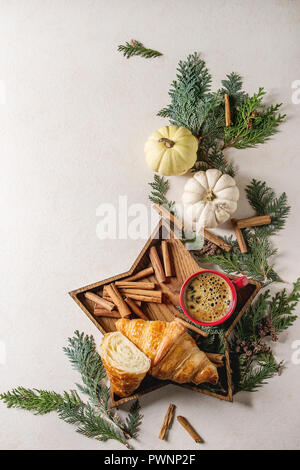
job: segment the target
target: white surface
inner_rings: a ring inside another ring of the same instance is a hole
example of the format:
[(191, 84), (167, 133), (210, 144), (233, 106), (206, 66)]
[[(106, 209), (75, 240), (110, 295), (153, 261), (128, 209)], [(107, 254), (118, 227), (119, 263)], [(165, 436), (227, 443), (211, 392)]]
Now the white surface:
[[(79, 376), (70, 367), (62, 351), (68, 337), (77, 329), (93, 334), (99, 343), (102, 336), (69, 297), (68, 291), (128, 269), (144, 244), (143, 240), (100, 241), (96, 235), (96, 210), (101, 202), (117, 202), (119, 195), (127, 195), (130, 202), (147, 203), (148, 185), (153, 173), (145, 166), (143, 151), (144, 141), (152, 131), (167, 122), (155, 115), (168, 101), (167, 92), (179, 59), (196, 50), (202, 53), (214, 78), (214, 86), (218, 87), (225, 74), (235, 70), (244, 76), (245, 90), (253, 92), (263, 85), (269, 93), (267, 99), (283, 103), (289, 118), (280, 132), (267, 144), (255, 149), (241, 151), (233, 150), (230, 154), (239, 167), (238, 185), (242, 188), (254, 177), (264, 179), (278, 192), (286, 191), (293, 209), (285, 230), (274, 241), (281, 251), (276, 260), (277, 269), (286, 281), (291, 282), (299, 275), (299, 154), (300, 105), (292, 104), (292, 82), (300, 78), (299, 43), (300, 1), (215, 1), (191, 0), (187, 1), (71, 0), (0, 0), (0, 79), (5, 83), (6, 104), (0, 104), (1, 178), (1, 217), (0, 248), (1, 301), (0, 340), (6, 344), (6, 364), (0, 364), (1, 392), (19, 385), (60, 390), (71, 388)], [(275, 377), (257, 394), (240, 393), (232, 405), (172, 386), (147, 394), (141, 401), (144, 417), (140, 439), (134, 444), (137, 449), (199, 449), (177, 423), (173, 427), (166, 443), (156, 437), (169, 402), (175, 402), (181, 415), (186, 415), (207, 441), (200, 449), (275, 449), (299, 448), (299, 388), (300, 366), (291, 364), (292, 341), (299, 338), (299, 321), (288, 332), (283, 334), (275, 347), (277, 357), (286, 361), (287, 367), (281, 377)], [(9, 410), (0, 404), (0, 448), (5, 449), (115, 449), (121, 447), (113, 441), (102, 444), (76, 434), (71, 426), (60, 421), (54, 413), (40, 418), (19, 410)], [(116, 51), (117, 46), (133, 37), (165, 53), (162, 58), (151, 60), (139, 58), (126, 59)], [(172, 196), (179, 201), (185, 178), (171, 178)], [(243, 193), (237, 216), (251, 215)]]

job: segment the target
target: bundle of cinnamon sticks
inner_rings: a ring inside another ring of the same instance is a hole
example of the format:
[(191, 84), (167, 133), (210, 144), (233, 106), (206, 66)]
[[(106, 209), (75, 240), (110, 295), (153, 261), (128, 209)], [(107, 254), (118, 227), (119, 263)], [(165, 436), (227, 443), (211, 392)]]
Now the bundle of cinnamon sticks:
[(169, 277), (173, 276), (173, 268), (168, 241), (162, 240), (161, 245), (162, 262), (155, 246), (151, 246), (149, 250), (149, 257), (151, 266), (140, 271), (129, 277), (105, 285), (103, 289), (102, 296), (92, 292), (85, 293), (85, 297), (94, 303), (94, 315), (104, 317), (113, 318), (128, 317), (133, 314), (140, 318), (147, 320), (148, 319), (141, 308), (141, 303), (145, 302), (162, 303), (162, 291), (157, 289), (157, 283), (145, 279), (148, 277), (154, 275), (158, 283), (164, 283)]

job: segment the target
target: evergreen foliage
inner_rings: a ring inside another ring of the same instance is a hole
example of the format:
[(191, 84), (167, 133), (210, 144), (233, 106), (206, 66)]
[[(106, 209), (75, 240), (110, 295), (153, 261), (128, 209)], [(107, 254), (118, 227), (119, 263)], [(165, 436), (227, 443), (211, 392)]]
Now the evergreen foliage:
[(173, 213), (174, 202), (172, 201), (168, 201), (166, 197), (166, 194), (169, 189), (169, 181), (162, 176), (160, 176), (156, 174), (154, 174), (154, 181), (148, 184), (152, 187), (149, 197), (149, 200), (155, 203), (163, 205), (172, 213)]
[(265, 184), (267, 183), (253, 179), (246, 189), (247, 198), (252, 208), (256, 211), (257, 215), (271, 215), (271, 224), (259, 228), (259, 231), (267, 235), (272, 235), (276, 233), (284, 227), (286, 219), (290, 211), (290, 206), (288, 205), (286, 193), (282, 193), (279, 198), (276, 198), (274, 191)]
[(242, 149), (256, 146), (259, 144), (263, 143), (278, 131), (279, 124), (284, 120), (285, 116), (278, 113), (281, 104), (272, 105), (268, 107), (264, 106), (262, 102), (265, 92), (262, 87), (251, 97), (246, 98), (237, 110), (235, 122), (232, 126), (225, 128), (224, 149), (231, 146), (238, 149)]
[(126, 433), (133, 438), (137, 438), (139, 428), (141, 424), (143, 416), (140, 412), (141, 407), (138, 400), (135, 400), (131, 406), (127, 417), (125, 422), (124, 431)]
[(71, 408), (78, 408), (82, 403), (76, 391), (64, 392), (61, 394), (51, 391), (25, 388), (23, 387), (19, 387), (6, 393), (0, 394), (0, 399), (6, 404), (8, 408), (20, 408), (26, 410), (33, 411), (37, 414), (45, 414), (50, 412), (59, 410), (61, 406), (67, 406)]
[[(222, 80), (222, 88), (214, 92), (210, 89), (212, 78), (204, 61), (196, 52), (188, 56), (186, 60), (178, 63), (176, 78), (171, 84), (169, 92), (170, 104), (159, 111), (158, 115), (169, 119), (170, 124), (187, 127), (199, 140), (197, 160), (193, 170), (216, 168), (233, 176), (234, 172), (232, 165), (226, 161), (223, 151), (229, 147), (241, 148), (253, 147), (264, 142), (278, 130), (278, 126), (283, 120), (285, 116), (278, 113), (281, 104), (265, 106), (262, 101), (266, 91), (262, 88), (250, 98), (242, 88), (242, 80), (241, 76), (233, 72), (227, 75), (226, 79)], [(225, 128), (225, 111), (224, 96), (225, 92), (229, 95), (231, 117), (232, 125)]]
[(141, 42), (136, 40), (131, 40), (130, 42), (126, 42), (125, 45), (119, 45), (118, 47), (118, 51), (123, 53), (124, 57), (128, 59), (133, 56), (140, 56), (146, 58), (154, 58), (162, 55), (163, 54), (158, 51), (152, 49), (146, 48), (145, 48)]
[(21, 408), (34, 411), (38, 414), (44, 414), (55, 410), (61, 419), (77, 426), (76, 431), (88, 437), (103, 441), (114, 439), (128, 447), (128, 439), (137, 437), (142, 418), (138, 401), (134, 403), (130, 409), (125, 422), (114, 412), (109, 407), (110, 390), (103, 382), (107, 375), (100, 356), (97, 351), (93, 337), (75, 330), (73, 337), (68, 339), (68, 347), (63, 349), (73, 367), (81, 374), (83, 384), (76, 384), (79, 390), (88, 396), (89, 401), (85, 404), (75, 391), (67, 392), (60, 394), (43, 390), (29, 389), (21, 387), (0, 395), (0, 399), (9, 407)]
[(247, 367), (242, 357), (241, 364), (242, 375), (240, 381), (237, 388), (234, 392), (242, 391), (253, 392), (258, 390), (262, 386), (266, 384), (268, 379), (279, 373), (282, 364), (278, 364), (272, 354), (266, 354), (257, 361), (255, 365), (253, 364)]

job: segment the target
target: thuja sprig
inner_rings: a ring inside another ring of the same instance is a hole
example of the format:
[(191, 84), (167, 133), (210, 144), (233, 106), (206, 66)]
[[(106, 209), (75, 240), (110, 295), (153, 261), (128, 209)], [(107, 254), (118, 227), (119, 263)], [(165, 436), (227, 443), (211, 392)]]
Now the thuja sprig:
[(270, 235), (274, 234), (284, 227), (288, 215), (290, 211), (290, 206), (288, 205), (286, 193), (282, 193), (277, 199), (274, 190), (267, 186), (266, 182), (264, 182), (253, 179), (250, 184), (246, 188), (246, 193), (249, 203), (258, 215), (271, 215), (271, 224), (259, 229), (264, 233)]
[[(195, 136), (200, 141), (194, 170), (198, 170), (210, 168), (217, 168), (232, 175), (235, 173), (231, 164), (225, 161), (224, 150), (230, 147), (241, 148), (253, 147), (268, 140), (270, 136), (277, 132), (279, 124), (284, 120), (285, 115), (279, 114), (280, 104), (265, 106), (263, 100), (265, 93), (263, 87), (251, 97), (242, 89), (242, 79), (240, 75), (233, 72), (227, 75), (226, 79), (222, 81), (222, 88), (216, 91), (211, 91), (211, 83), (212, 79), (204, 60), (196, 53), (188, 55), (185, 61), (180, 61), (177, 67), (176, 79), (172, 82), (169, 90), (170, 104), (159, 111), (158, 115), (169, 119), (170, 124), (187, 127)], [(231, 126), (225, 127), (225, 111), (224, 98), (225, 92), (229, 96), (231, 116)]]
[(272, 353), (262, 356), (255, 364), (251, 363), (251, 365), (247, 367), (241, 377), (237, 388), (234, 392), (243, 391), (254, 392), (267, 383), (267, 380), (278, 374), (282, 366), (282, 363), (277, 363)]
[(68, 347), (63, 348), (64, 351), (74, 369), (78, 371), (81, 375), (82, 381), (84, 385), (78, 384), (77, 385), (81, 392), (86, 393), (90, 398), (96, 402), (103, 398), (101, 395), (101, 388), (100, 383), (107, 375), (100, 356), (97, 352), (93, 336), (85, 335), (76, 330), (73, 337), (68, 339)]
[(68, 339), (68, 346), (64, 350), (74, 369), (80, 372), (83, 384), (76, 384), (80, 391), (88, 396), (90, 402), (84, 403), (75, 391), (67, 392), (61, 394), (51, 391), (23, 388), (19, 387), (0, 395), (0, 399), (9, 407), (21, 408), (26, 410), (33, 411), (37, 414), (44, 414), (55, 410), (61, 419), (77, 426), (77, 433), (103, 441), (113, 439), (128, 447), (128, 439), (137, 436), (141, 418), (139, 403), (135, 402), (129, 411), (125, 423), (109, 406), (110, 389), (103, 383), (106, 373), (101, 358), (97, 351), (93, 337), (75, 330), (74, 336)]
[(61, 406), (59, 410), (59, 417), (66, 422), (77, 426), (76, 432), (84, 435), (90, 438), (94, 438), (101, 441), (107, 441), (109, 438), (117, 441), (128, 447), (129, 447), (122, 429), (101, 416), (90, 403), (88, 403), (76, 408), (72, 408), (67, 405)]
[(124, 432), (126, 433), (133, 438), (136, 438), (138, 434), (139, 428), (141, 424), (143, 416), (140, 412), (141, 408), (138, 400), (136, 400), (131, 406), (129, 412), (128, 416), (127, 416), (124, 427)]
[(268, 107), (265, 107), (262, 102), (263, 98), (266, 93), (262, 86), (252, 97), (248, 97), (241, 105), (237, 112), (235, 123), (231, 126), (225, 128), (224, 149), (231, 146), (240, 149), (252, 147), (265, 142), (271, 136), (277, 132), (279, 124), (284, 120), (285, 115), (282, 115), (278, 112), (281, 104), (272, 105)]
[(152, 188), (148, 199), (154, 203), (157, 203), (163, 205), (172, 213), (174, 213), (174, 203), (173, 201), (169, 201), (166, 197), (166, 195), (169, 189), (169, 181), (165, 178), (156, 174), (154, 174), (154, 181), (149, 183), (150, 187)]
[(61, 394), (51, 391), (35, 389), (31, 389), (23, 387), (18, 387), (6, 393), (0, 394), (0, 399), (6, 404), (8, 408), (19, 408), (30, 411), (34, 411), (37, 414), (45, 414), (54, 411), (58, 411), (61, 406), (67, 406), (71, 409), (76, 408), (82, 405), (82, 402), (76, 391), (64, 392)]
[(158, 51), (152, 49), (146, 48), (145, 48), (141, 42), (136, 40), (131, 40), (130, 42), (126, 42), (125, 45), (119, 45), (118, 47), (118, 51), (122, 52), (124, 56), (128, 59), (133, 56), (141, 56), (145, 58), (154, 58), (162, 55), (163, 54)]

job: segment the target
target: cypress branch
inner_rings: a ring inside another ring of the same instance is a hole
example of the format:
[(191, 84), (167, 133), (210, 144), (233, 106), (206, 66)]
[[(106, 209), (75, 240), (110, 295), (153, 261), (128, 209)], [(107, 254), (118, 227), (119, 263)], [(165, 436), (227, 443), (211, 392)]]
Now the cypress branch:
[(136, 400), (131, 406), (125, 423), (124, 430), (131, 438), (136, 438), (138, 434), (139, 428), (141, 424), (143, 416), (140, 412), (141, 407), (138, 400)]
[(267, 355), (256, 364), (251, 364), (247, 371), (242, 378), (239, 384), (239, 387), (237, 391), (244, 391), (253, 392), (258, 390), (259, 388), (268, 383), (267, 380), (271, 378), (278, 373), (280, 369), (282, 364), (278, 364), (272, 354)]
[(279, 124), (284, 120), (285, 116), (278, 113), (281, 104), (272, 105), (268, 107), (265, 107), (262, 102), (265, 92), (262, 86), (252, 97), (248, 97), (241, 105), (237, 112), (237, 113), (234, 125), (225, 128), (224, 149), (231, 146), (240, 149), (253, 147), (268, 140), (271, 136), (277, 132)]
[(160, 52), (152, 49), (145, 48), (141, 42), (136, 40), (131, 40), (130, 42), (126, 42), (125, 45), (119, 45), (118, 47), (118, 51), (122, 52), (124, 56), (128, 59), (133, 56), (140, 56), (146, 58), (154, 58), (163, 55)]
[(35, 414), (45, 414), (54, 411), (58, 411), (61, 406), (67, 406), (71, 409), (79, 407), (82, 403), (76, 391), (64, 392), (62, 395), (52, 391), (25, 388), (21, 386), (5, 393), (0, 394), (0, 399), (6, 404), (8, 408), (18, 408), (35, 412)]
[(153, 203), (157, 203), (165, 206), (172, 213), (174, 213), (173, 206), (174, 208), (174, 202), (172, 201), (168, 201), (166, 197), (166, 193), (168, 192), (169, 188), (169, 181), (162, 176), (160, 176), (156, 174), (154, 174), (154, 181), (148, 184), (150, 185), (152, 189), (149, 196), (149, 200), (153, 202)]
[(246, 187), (246, 192), (247, 198), (252, 208), (256, 211), (257, 215), (271, 215), (271, 224), (259, 229), (269, 235), (275, 234), (284, 227), (288, 215), (290, 211), (290, 206), (288, 205), (286, 193), (282, 193), (277, 199), (274, 191), (264, 182), (252, 179), (251, 183)]
[(74, 369), (80, 373), (84, 386), (79, 385), (80, 390), (90, 396), (90, 398), (96, 402), (100, 401), (101, 391), (100, 381), (107, 375), (100, 356), (96, 350), (96, 346), (92, 336), (85, 335), (76, 330), (74, 334), (73, 338), (68, 338), (68, 342), (69, 346), (64, 348), (63, 349)]
[(84, 435), (89, 438), (96, 438), (97, 440), (104, 441), (111, 439), (118, 441), (127, 447), (129, 447), (123, 432), (118, 426), (99, 415), (91, 405), (88, 402), (85, 406), (84, 404), (77, 408), (73, 408), (66, 405), (61, 406), (58, 414), (60, 418), (66, 422), (77, 426), (76, 432)]

